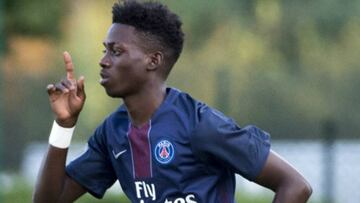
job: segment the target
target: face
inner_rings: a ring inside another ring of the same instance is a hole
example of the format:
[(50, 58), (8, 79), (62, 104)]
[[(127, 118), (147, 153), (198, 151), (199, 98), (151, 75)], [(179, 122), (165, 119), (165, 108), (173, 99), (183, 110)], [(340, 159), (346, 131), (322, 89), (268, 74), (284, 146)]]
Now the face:
[(104, 55), (100, 62), (101, 69), (100, 74), (101, 78), (100, 83), (105, 89), (107, 94), (112, 97), (119, 97), (123, 98), (136, 93), (142, 90), (148, 80), (147, 67), (149, 62), (149, 58), (145, 52), (138, 45), (140, 40), (136, 35), (134, 27), (118, 23), (114, 23), (109, 29), (107, 36), (103, 43), (105, 47)]

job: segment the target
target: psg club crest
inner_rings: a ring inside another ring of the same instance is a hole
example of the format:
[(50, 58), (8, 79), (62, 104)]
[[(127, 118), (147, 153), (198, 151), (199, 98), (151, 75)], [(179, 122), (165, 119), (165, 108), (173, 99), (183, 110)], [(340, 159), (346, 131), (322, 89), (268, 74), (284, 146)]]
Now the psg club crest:
[(154, 152), (156, 160), (160, 163), (163, 164), (167, 164), (173, 159), (174, 155), (174, 149), (173, 145), (170, 141), (166, 140), (163, 140), (159, 141), (155, 148)]

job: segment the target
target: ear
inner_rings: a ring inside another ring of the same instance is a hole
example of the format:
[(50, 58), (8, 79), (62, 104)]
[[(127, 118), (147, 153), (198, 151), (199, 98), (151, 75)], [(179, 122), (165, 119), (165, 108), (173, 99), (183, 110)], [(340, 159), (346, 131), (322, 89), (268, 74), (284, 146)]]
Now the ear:
[(150, 54), (148, 60), (149, 58), (147, 70), (152, 71), (156, 70), (157, 69), (163, 65), (164, 61), (164, 56), (162, 52), (158, 51)]

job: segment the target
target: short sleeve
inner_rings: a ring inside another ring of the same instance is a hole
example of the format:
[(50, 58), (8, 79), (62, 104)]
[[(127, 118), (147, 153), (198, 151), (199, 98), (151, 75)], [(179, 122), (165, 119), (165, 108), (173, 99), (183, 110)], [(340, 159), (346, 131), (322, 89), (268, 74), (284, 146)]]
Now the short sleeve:
[(221, 164), (222, 167), (226, 167), (234, 172), (239, 174), (250, 181), (254, 181), (261, 171), (267, 159), (270, 149), (270, 135), (255, 126), (248, 126), (241, 128), (231, 119), (225, 116), (221, 113), (209, 107), (205, 106), (200, 109), (198, 113), (198, 122), (191, 136), (191, 143), (193, 150), (200, 160), (210, 163)]
[(88, 147), (86, 151), (79, 157), (74, 160), (67, 165), (66, 169), (66, 173), (74, 180), (84, 187), (91, 194), (97, 198), (102, 198), (108, 188), (111, 187), (116, 180), (116, 176), (106, 152), (105, 138), (101, 131), (101, 127), (100, 126), (90, 138), (88, 142)]

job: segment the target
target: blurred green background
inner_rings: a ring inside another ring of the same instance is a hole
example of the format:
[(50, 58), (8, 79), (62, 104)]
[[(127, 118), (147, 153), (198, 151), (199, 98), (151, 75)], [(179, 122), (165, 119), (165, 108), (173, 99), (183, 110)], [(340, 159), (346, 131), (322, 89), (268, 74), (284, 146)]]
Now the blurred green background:
[[(294, 143), (300, 141), (317, 142), (323, 139), (323, 124), (330, 122), (340, 140), (358, 141), (360, 113), (360, 82), (359, 78), (360, 70), (360, 1), (354, 0), (215, 0), (168, 0), (163, 2), (181, 16), (186, 37), (185, 46), (181, 57), (173, 70), (168, 83), (219, 109), (235, 119), (241, 125), (254, 123), (272, 134), (272, 140), (289, 140)], [(20, 171), (26, 147), (33, 142), (46, 143), (53, 119), (45, 88), (47, 84), (55, 82), (65, 77), (62, 61), (62, 53), (65, 49), (73, 55), (77, 76), (84, 75), (86, 79), (87, 100), (79, 121), (75, 140), (83, 144), (95, 128), (121, 101), (108, 98), (103, 89), (98, 83), (100, 70), (98, 62), (102, 55), (102, 42), (111, 23), (111, 7), (115, 1), (103, 0), (59, 0), (0, 0), (0, 94), (0, 169), (3, 174), (10, 174), (18, 182), (21, 177)]]

